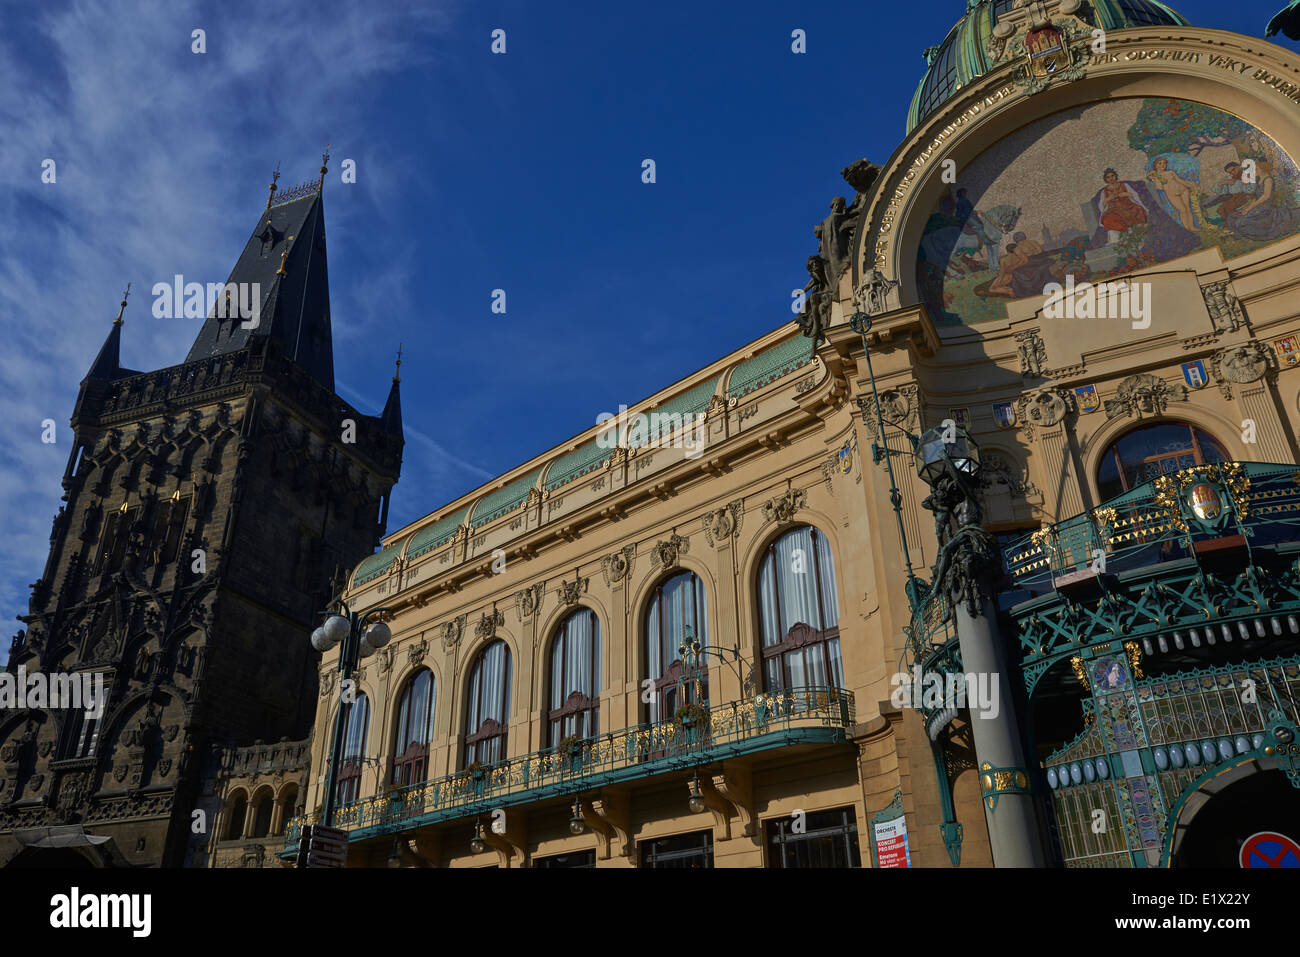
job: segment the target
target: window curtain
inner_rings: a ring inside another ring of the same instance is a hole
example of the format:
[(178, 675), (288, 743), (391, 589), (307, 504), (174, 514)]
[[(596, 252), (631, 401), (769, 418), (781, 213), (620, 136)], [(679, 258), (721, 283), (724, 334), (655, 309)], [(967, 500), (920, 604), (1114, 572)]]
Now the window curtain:
[[(679, 658), (679, 647), (685, 636), (686, 627), (690, 627), (701, 645), (708, 644), (705, 590), (702, 582), (694, 573), (684, 572), (666, 581), (651, 604), (647, 616), (647, 654), (648, 678), (657, 681), (663, 677), (672, 663)], [(661, 708), (658, 695), (651, 699), (649, 707), (649, 721), (658, 722), (667, 708)]]
[(366, 694), (360, 693), (352, 704), (348, 706), (348, 710), (343, 757), (345, 763), (358, 760), (364, 753), (368, 724), (368, 700)]
[[(486, 720), (493, 719), (504, 727), (509, 719), (510, 658), (508, 648), (504, 641), (498, 640), (488, 647), (480, 656), (471, 685), (467, 732), (474, 735)], [(471, 754), (470, 759), (487, 763), (500, 760), (502, 756), (502, 737), (478, 743), (477, 754)]]
[(774, 543), (773, 553), (765, 559), (760, 573), (759, 590), (761, 628), (764, 647), (780, 644), (795, 624), (803, 623), (819, 631), (836, 627), (840, 619), (833, 558), (829, 542), (824, 536), (814, 533), (812, 527), (802, 527), (787, 533)]
[[(805, 526), (790, 531), (777, 540), (760, 567), (758, 597), (763, 647), (768, 648), (780, 645), (795, 625), (801, 623), (821, 632), (837, 628), (840, 616), (833, 558), (829, 541), (811, 527)], [(764, 666), (766, 684), (769, 689), (806, 687), (843, 686), (842, 667), (838, 637), (767, 659)]]
[(811, 529), (803, 527), (786, 534), (775, 543), (775, 569), (778, 583), (781, 615), (781, 633), (782, 639), (795, 624), (802, 622), (817, 630), (822, 629), (821, 614), (818, 608), (816, 570)]
[[(594, 613), (585, 609), (572, 614), (564, 623), (552, 649), (550, 710), (559, 709), (571, 693), (576, 691), (594, 701), (598, 692), (598, 675), (594, 672), (600, 659), (600, 637), (599, 622)], [(593, 712), (591, 728), (587, 728), (584, 714), (567, 716), (563, 721), (552, 722), (552, 740), (575, 734), (587, 736), (598, 732)]]
[(400, 706), (398, 725), (399, 732), (396, 744), (396, 753), (401, 756), (411, 744), (426, 746), (432, 741), (433, 699), (434, 690), (431, 672), (424, 670), (408, 684)]
[(822, 605), (822, 629), (830, 629), (838, 626), (840, 615), (838, 602), (834, 562), (830, 543), (824, 535), (817, 534), (812, 536), (815, 541)]

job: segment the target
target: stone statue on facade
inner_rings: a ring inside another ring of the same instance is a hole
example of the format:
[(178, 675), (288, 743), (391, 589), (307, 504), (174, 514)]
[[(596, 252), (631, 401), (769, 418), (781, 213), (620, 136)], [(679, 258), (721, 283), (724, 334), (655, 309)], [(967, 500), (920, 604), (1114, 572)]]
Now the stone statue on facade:
[(829, 324), (832, 293), (827, 273), (827, 261), (817, 254), (808, 258), (806, 266), (810, 278), (804, 289), (804, 297), (803, 308), (795, 319), (804, 334), (812, 340), (814, 349), (824, 339), (824, 331)]
[(835, 196), (830, 207), (831, 212), (821, 223), (813, 228), (819, 242), (818, 253), (827, 262), (826, 276), (830, 290), (835, 293), (839, 279), (848, 265), (851, 254), (851, 243), (853, 232), (853, 221), (843, 196)]

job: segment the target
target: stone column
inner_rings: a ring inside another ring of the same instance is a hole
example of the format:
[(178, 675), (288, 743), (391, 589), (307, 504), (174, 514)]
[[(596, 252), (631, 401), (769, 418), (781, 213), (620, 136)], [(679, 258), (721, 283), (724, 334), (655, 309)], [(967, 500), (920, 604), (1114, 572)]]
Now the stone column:
[(1255, 422), (1257, 447), (1259, 451), (1258, 460), (1269, 462), (1287, 462), (1292, 460), (1292, 454), (1287, 445), (1287, 439), (1272, 394), (1264, 379), (1255, 384), (1239, 387), (1239, 401), (1244, 420)]
[(994, 864), (998, 867), (1044, 867), (1048, 861), (1033, 796), (1010, 674), (1010, 657), (997, 622), (993, 583), (1001, 567), (996, 539), (981, 527), (982, 515), (975, 488), (948, 463), (949, 472), (935, 481), (929, 503), (938, 518), (942, 545), (933, 585), (950, 601), (960, 649), (980, 784)]
[(954, 614), (965, 673), (988, 678), (988, 691), (998, 707), (995, 715), (984, 699), (973, 703), (970, 713), (982, 795), (994, 863), (998, 867), (1044, 867), (1047, 863), (1033, 797), (1029, 790), (1029, 778), (1003, 638), (998, 627), (994, 605), (982, 588), (976, 615), (972, 615), (965, 601), (954, 602)]
[(1057, 520), (1082, 513), (1086, 509), (1080, 491), (1084, 486), (1076, 472), (1074, 458), (1065, 426), (1041, 433), (1041, 445), (1045, 454), (1045, 474), (1061, 476), (1059, 484), (1059, 502), (1056, 516)]
[(249, 838), (253, 834), (255, 823), (255, 818), (257, 806), (250, 798), (245, 810), (245, 816), (241, 838)]

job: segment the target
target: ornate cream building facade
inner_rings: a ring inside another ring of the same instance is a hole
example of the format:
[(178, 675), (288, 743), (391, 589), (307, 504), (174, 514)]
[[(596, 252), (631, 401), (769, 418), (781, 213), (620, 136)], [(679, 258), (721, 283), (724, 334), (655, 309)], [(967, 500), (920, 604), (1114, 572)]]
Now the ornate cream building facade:
[[(338, 645), (324, 654), (305, 808), (323, 805), (334, 720), (346, 696), (335, 824), (350, 831), (350, 866), (910, 866), (1232, 864), (1243, 843), (1221, 812), (1252, 807), (1251, 829), (1295, 832), (1297, 657), (1296, 470), (1300, 401), (1300, 56), (1262, 40), (1188, 25), (1168, 7), (1146, 0), (975, 3), (929, 60), (903, 142), (883, 166), (859, 162), (844, 171), (857, 193), (820, 224), (802, 316), (384, 539), (384, 549), (358, 565), (343, 598), (353, 613), (384, 608), (393, 637), (341, 684)], [(964, 673), (987, 677), (1000, 705), (906, 696), (903, 677), (945, 680)], [(288, 825), (288, 859), (311, 812)], [(952, 432), (978, 442), (978, 467)]]

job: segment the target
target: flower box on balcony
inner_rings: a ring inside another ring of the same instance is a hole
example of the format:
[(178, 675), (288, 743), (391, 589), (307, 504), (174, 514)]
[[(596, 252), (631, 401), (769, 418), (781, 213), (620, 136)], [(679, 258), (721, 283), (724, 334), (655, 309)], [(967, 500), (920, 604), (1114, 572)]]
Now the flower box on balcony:
[(673, 720), (678, 730), (680, 743), (684, 745), (690, 745), (704, 740), (709, 730), (709, 710), (698, 704), (691, 703), (683, 706), (675, 712)]
[(578, 735), (568, 735), (556, 742), (552, 749), (552, 767), (556, 772), (567, 773), (578, 770), (583, 762), (582, 754), (585, 739)]

